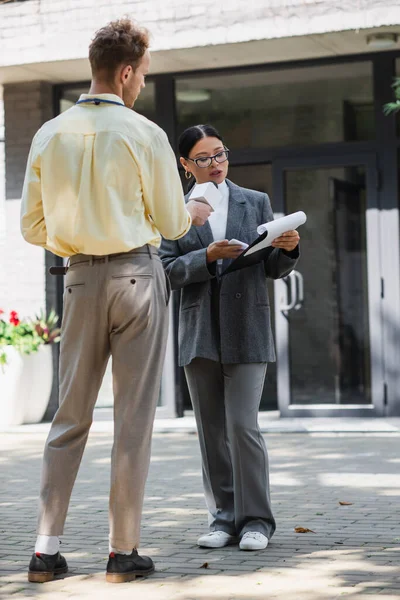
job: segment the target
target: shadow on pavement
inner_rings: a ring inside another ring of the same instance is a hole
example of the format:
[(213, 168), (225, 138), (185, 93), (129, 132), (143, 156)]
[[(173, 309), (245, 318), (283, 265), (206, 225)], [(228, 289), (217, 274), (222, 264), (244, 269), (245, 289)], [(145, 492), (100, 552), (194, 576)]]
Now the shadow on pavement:
[[(270, 458), (273, 507), (279, 528), (266, 551), (246, 553), (233, 546), (217, 550), (199, 549), (196, 544), (197, 537), (207, 531), (207, 518), (202, 491), (200, 462), (197, 436), (181, 434), (156, 434), (154, 439), (152, 460), (144, 506), (141, 552), (150, 555), (156, 563), (157, 573), (152, 577), (119, 587), (118, 599), (135, 585), (146, 588), (146, 600), (152, 598), (153, 587), (158, 588), (159, 598), (208, 600), (212, 597), (254, 599), (292, 597), (301, 600), (322, 600), (339, 597), (352, 598), (367, 594), (388, 598), (399, 593), (400, 583), (398, 567), (400, 556), (399, 498), (400, 492), (398, 446), (398, 434), (322, 434), (304, 435), (273, 434), (266, 437)], [(104, 577), (108, 549), (107, 536), (109, 473), (111, 441), (109, 434), (93, 434), (88, 445), (72, 498), (62, 549), (69, 563), (71, 574), (62, 581), (39, 586), (26, 583), (26, 570), (35, 537), (36, 507), (44, 436), (15, 434), (1, 438), (0, 534), (3, 542), (0, 557), (0, 599), (5, 600), (24, 592), (28, 597), (53, 598), (55, 591), (70, 593), (72, 598), (96, 598), (95, 589), (108, 590)], [(308, 528), (316, 533), (297, 534), (293, 529), (298, 526)]]

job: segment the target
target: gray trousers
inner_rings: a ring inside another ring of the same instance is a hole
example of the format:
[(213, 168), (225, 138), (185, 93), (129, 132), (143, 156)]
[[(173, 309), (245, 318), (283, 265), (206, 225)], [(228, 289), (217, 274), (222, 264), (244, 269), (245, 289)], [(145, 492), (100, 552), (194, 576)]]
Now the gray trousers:
[(185, 371), (198, 429), (203, 469), (203, 480), (206, 502), (210, 515), (210, 531), (219, 530), (241, 537), (246, 531), (258, 531), (270, 538), (276, 529), (270, 503), (268, 458), (266, 446), (258, 425), (258, 413), (267, 367), (267, 363), (224, 364), (201, 358), (197, 358), (185, 367)]
[[(54, 418), (45, 448), (42, 473), (38, 527), (38, 534), (57, 536), (62, 535), (71, 494), (88, 436), (95, 404), (110, 354), (112, 359), (114, 402), (114, 440), (111, 465), (111, 484), (109, 505), (110, 543), (116, 549), (130, 551), (139, 545), (141, 515), (145, 485), (150, 459), (152, 428), (158, 399), (168, 331), (168, 308), (169, 292), (163, 267), (155, 249), (146, 246), (133, 252), (100, 258), (77, 255), (71, 259), (71, 265), (66, 275), (60, 358), (60, 407)], [(93, 494), (97, 484), (93, 480)]]

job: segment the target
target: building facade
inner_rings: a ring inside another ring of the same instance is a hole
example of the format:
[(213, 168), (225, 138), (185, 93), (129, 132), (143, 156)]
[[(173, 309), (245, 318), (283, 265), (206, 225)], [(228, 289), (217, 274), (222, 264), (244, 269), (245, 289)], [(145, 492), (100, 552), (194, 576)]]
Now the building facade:
[[(309, 219), (301, 231), (302, 257), (297, 271), (284, 281), (270, 282), (271, 312), (274, 322), (278, 362), (270, 367), (261, 407), (265, 409), (278, 408), (283, 416), (400, 415), (400, 322), (399, 171), (400, 121), (394, 116), (384, 116), (383, 106), (393, 99), (393, 79), (400, 74), (400, 5), (391, 1), (254, 0), (246, 5), (236, 0), (217, 5), (209, 0), (189, 5), (180, 0), (113, 1), (11, 0), (0, 5), (0, 82), (3, 92), (0, 101), (0, 176), (6, 180), (0, 194), (0, 307), (30, 314), (45, 304), (62, 312), (62, 280), (47, 275), (47, 267), (61, 260), (24, 243), (19, 236), (19, 207), (25, 164), (32, 136), (44, 121), (68, 108), (88, 89), (90, 74), (86, 51), (93, 31), (108, 21), (128, 13), (149, 27), (152, 33), (153, 63), (151, 76), (135, 108), (165, 129), (174, 148), (180, 131), (192, 124), (210, 122), (220, 130), (231, 152), (229, 177), (240, 185), (269, 193), (276, 216), (304, 209)], [(181, 372), (175, 368), (175, 339), (177, 298), (170, 308), (175, 321), (172, 325), (158, 413), (172, 416), (182, 411), (188, 401)], [(107, 405), (111, 400), (110, 378), (107, 374), (98, 403)], [(57, 380), (48, 414), (57, 404)]]

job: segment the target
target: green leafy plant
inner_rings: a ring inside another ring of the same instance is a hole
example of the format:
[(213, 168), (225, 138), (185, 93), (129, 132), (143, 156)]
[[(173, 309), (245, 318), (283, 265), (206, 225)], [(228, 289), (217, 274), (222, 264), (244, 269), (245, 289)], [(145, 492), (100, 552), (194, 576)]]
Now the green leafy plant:
[(33, 322), (34, 327), (38, 336), (42, 339), (44, 344), (58, 343), (60, 340), (60, 335), (61, 331), (58, 325), (59, 317), (53, 309), (48, 316), (43, 309), (38, 316), (37, 314)]
[(400, 78), (396, 78), (392, 86), (394, 90), (395, 96), (395, 101), (393, 102), (387, 103), (384, 107), (384, 111), (385, 115), (388, 115), (394, 112), (396, 112), (400, 111)]
[(11, 311), (7, 320), (4, 317), (4, 311), (0, 309), (0, 366), (4, 367), (7, 362), (6, 346), (13, 346), (20, 354), (30, 354), (37, 351), (41, 345), (46, 344), (57, 343), (60, 338), (60, 329), (57, 327), (58, 323), (58, 315), (53, 311), (48, 315), (43, 311), (33, 319), (20, 320), (16, 311)]

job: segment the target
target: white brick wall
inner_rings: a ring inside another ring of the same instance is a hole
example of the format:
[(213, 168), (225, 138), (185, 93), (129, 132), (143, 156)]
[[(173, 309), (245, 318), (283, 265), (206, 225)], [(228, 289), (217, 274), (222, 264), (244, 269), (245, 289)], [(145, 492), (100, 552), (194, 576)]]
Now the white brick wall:
[(243, 0), (227, 0), (219, 3), (214, 0), (201, 0), (195, 3), (184, 0), (112, 0), (31, 0), (27, 2), (0, 4), (0, 66), (27, 64), (52, 60), (66, 60), (86, 57), (88, 44), (93, 31), (109, 20), (128, 14), (148, 26), (153, 34), (153, 50), (164, 50), (294, 36), (318, 34), (330, 31), (344, 31), (400, 24), (400, 3), (396, 0), (252, 0), (244, 4)]
[(5, 234), (0, 240), (0, 308), (6, 311), (15, 310), (22, 316), (34, 316), (41, 308), (45, 308), (45, 276), (44, 251), (40, 248), (27, 244), (23, 239), (20, 233), (19, 221), (20, 209), (20, 200), (7, 200), (4, 204), (4, 211), (6, 230)]
[[(45, 278), (44, 251), (25, 242), (20, 233), (19, 223), (20, 203), (20, 188), (22, 181), (27, 154), (33, 133), (30, 127), (36, 131), (39, 122), (42, 117), (42, 107), (38, 99), (37, 86), (35, 100), (33, 96), (34, 86), (30, 85), (31, 99), (24, 101), (21, 95), (16, 94), (12, 97), (6, 98), (13, 119), (6, 123), (9, 137), (10, 156), (17, 159), (10, 166), (9, 199), (5, 200), (5, 143), (0, 141), (0, 308), (6, 311), (16, 310), (23, 316), (33, 316), (40, 308), (45, 307)], [(4, 113), (3, 88), (0, 86), (0, 140), (4, 139)], [(22, 119), (23, 115), (28, 115), (29, 119)], [(19, 86), (14, 86), (14, 90), (18, 91)]]
[[(4, 130), (4, 114), (3, 91), (2, 85), (0, 87), (0, 295), (5, 275), (4, 271), (5, 263), (5, 251), (4, 249), (6, 232), (5, 211), (5, 147), (4, 139), (5, 135)], [(1, 300), (0, 302), (0, 308), (1, 306)]]

